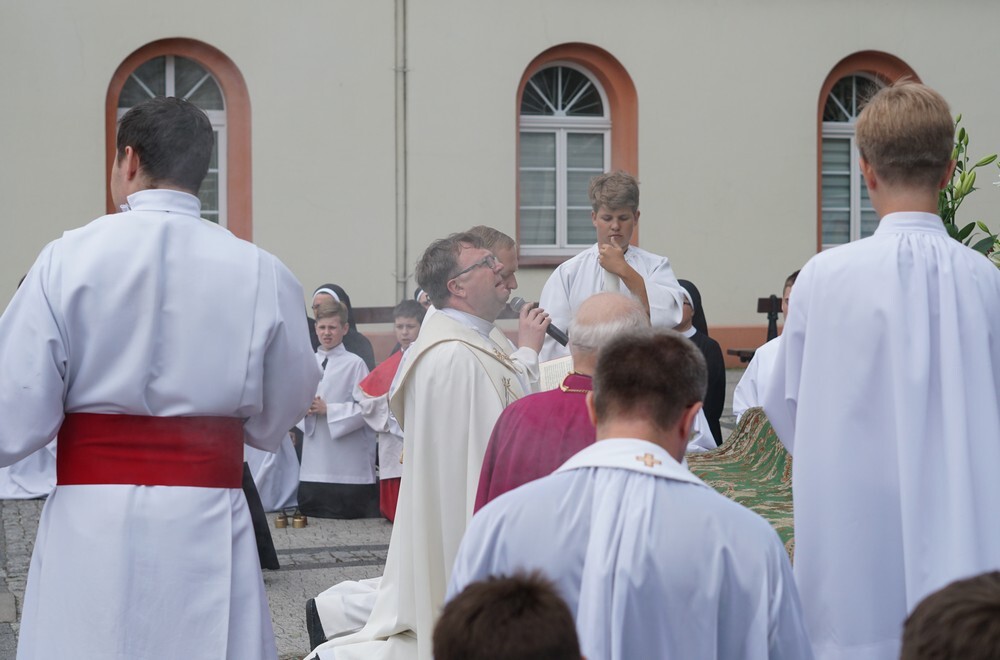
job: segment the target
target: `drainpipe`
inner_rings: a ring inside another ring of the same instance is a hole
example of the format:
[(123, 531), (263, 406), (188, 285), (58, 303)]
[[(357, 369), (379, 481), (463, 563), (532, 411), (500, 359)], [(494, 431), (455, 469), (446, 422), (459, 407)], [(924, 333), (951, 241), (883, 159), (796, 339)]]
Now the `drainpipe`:
[(395, 175), (396, 207), (396, 240), (395, 259), (396, 297), (392, 304), (408, 297), (407, 287), (408, 275), (407, 231), (407, 171), (406, 148), (407, 144), (406, 121), (406, 0), (395, 0)]

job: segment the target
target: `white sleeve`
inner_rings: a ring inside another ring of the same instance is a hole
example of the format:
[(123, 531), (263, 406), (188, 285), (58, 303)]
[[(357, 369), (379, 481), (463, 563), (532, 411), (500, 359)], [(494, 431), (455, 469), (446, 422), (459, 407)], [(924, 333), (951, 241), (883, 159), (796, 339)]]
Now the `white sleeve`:
[(0, 409), (0, 465), (7, 466), (43, 447), (55, 436), (63, 420), (68, 357), (65, 341), (54, 313), (57, 306), (48, 297), (59, 293), (49, 289), (49, 282), (59, 282), (58, 273), (50, 273), (50, 261), (53, 245), (49, 244), (41, 253), (0, 319)]
[(694, 423), (692, 431), (692, 438), (689, 440), (686, 451), (688, 453), (701, 453), (718, 448), (716, 444), (703, 409), (699, 411)]
[(790, 454), (794, 454), (796, 415), (806, 331), (808, 302), (812, 275), (812, 261), (804, 266), (796, 280), (789, 303), (789, 311), (782, 330), (781, 343), (775, 356), (772, 370), (769, 379), (760, 393), (762, 406), (769, 421), (783, 444)]
[(758, 354), (756, 353), (746, 368), (734, 391), (733, 398), (733, 413), (736, 417), (737, 423), (745, 411), (753, 407), (760, 405), (759, 396), (757, 389), (757, 375), (759, 363)]
[[(573, 315), (569, 294), (572, 264), (568, 262), (556, 268), (550, 276), (543, 287), (539, 302), (539, 307), (548, 313), (552, 324), (566, 332)], [(538, 359), (543, 362), (569, 355), (568, 347), (563, 346), (546, 334)]]
[(651, 324), (655, 327), (668, 328), (674, 328), (682, 319), (682, 306), (686, 294), (678, 282), (666, 257), (659, 257), (648, 274), (643, 274), (650, 311)]
[(260, 289), (263, 295), (271, 296), (273, 300), (258, 300), (258, 306), (264, 310), (276, 311), (276, 319), (263, 359), (263, 386), (261, 411), (247, 419), (244, 425), (245, 441), (251, 446), (271, 452), (276, 452), (290, 428), (304, 417), (315, 394), (321, 375), (309, 337), (303, 306), (303, 293), (300, 284), (286, 267), (274, 257), (265, 253), (262, 256)]
[[(331, 438), (342, 437), (366, 426), (362, 408), (352, 397), (345, 401), (327, 401), (326, 420)], [(354, 392), (358, 384), (368, 375), (369, 371), (363, 361), (359, 359), (352, 362), (351, 368), (343, 372), (343, 377), (348, 380), (341, 392)]]

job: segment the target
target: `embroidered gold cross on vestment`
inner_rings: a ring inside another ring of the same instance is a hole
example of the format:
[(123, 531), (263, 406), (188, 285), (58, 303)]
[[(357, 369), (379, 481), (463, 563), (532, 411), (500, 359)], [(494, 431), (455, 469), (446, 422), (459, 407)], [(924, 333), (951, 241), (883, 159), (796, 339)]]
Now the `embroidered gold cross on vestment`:
[(662, 464), (662, 461), (658, 460), (651, 453), (647, 453), (642, 456), (636, 456), (635, 459), (636, 460), (644, 463), (646, 467), (652, 468), (656, 465)]

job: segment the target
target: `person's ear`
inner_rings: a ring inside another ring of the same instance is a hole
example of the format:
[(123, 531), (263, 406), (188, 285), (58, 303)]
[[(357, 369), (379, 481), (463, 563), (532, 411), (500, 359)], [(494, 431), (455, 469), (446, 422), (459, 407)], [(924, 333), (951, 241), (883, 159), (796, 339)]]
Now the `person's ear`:
[(454, 279), (448, 281), (447, 286), (449, 292), (452, 296), (459, 297), (464, 297), (464, 288)]
[(861, 156), (859, 160), (860, 169), (869, 191), (875, 190), (878, 184), (877, 180), (877, 176), (873, 167)]
[(123, 171), (126, 181), (132, 181), (138, 176), (140, 168), (140, 163), (139, 156), (131, 146), (126, 146), (123, 154), (121, 158), (124, 166)]
[(939, 182), (938, 187), (938, 191), (942, 190), (947, 187), (953, 176), (957, 162), (953, 158), (949, 163), (949, 164), (945, 173), (942, 178)]
[(594, 398), (593, 391), (588, 391), (586, 395), (586, 405), (588, 416), (592, 425), (596, 427), (597, 423), (597, 418), (596, 411), (594, 403)]

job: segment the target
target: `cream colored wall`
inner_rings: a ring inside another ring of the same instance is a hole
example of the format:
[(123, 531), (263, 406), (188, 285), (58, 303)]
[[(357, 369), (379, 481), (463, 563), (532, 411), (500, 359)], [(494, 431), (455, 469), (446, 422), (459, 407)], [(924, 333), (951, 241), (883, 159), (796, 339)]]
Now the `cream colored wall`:
[[(429, 240), (482, 222), (515, 233), (516, 87), (525, 67), (538, 53), (563, 42), (583, 42), (602, 47), (621, 61), (635, 83), (639, 101), (639, 172), (642, 188), (640, 243), (644, 248), (670, 256), (678, 276), (694, 280), (701, 289), (713, 325), (763, 324), (754, 299), (773, 290), (816, 251), (816, 118), (819, 89), (836, 62), (859, 50), (878, 50), (900, 57), (964, 114), (975, 156), (1000, 147), (1000, 125), (994, 120), (1000, 92), (994, 84), (997, 48), (989, 45), (1000, 16), (1000, 5), (982, 0), (964, 3), (961, 12), (928, 0), (883, 2), (772, 0), (766, 3), (624, 0), (614, 5), (592, 0), (473, 2), (466, 0), (410, 0), (408, 20), (408, 262), (410, 269)], [(213, 2), (131, 3), (7, 2), (0, 11), (0, 87), (6, 91), (0, 133), (0, 195), (6, 211), (0, 221), (0, 303), (6, 303), (15, 283), (47, 240), (104, 212), (104, 98), (110, 76), (127, 54), (156, 39), (180, 36), (202, 40), (228, 55), (245, 76), (251, 101), (255, 241), (287, 261), (308, 289), (326, 280), (343, 284), (359, 306), (395, 303), (394, 256), (395, 233), (393, 3), (389, 0), (264, 3)], [(962, 213), (1000, 227), (994, 169)], [(549, 269), (524, 269), (519, 294), (536, 299)], [(966, 38), (960, 47), (941, 39), (946, 26), (960, 22)], [(954, 55), (956, 47), (967, 50), (967, 63)]]

